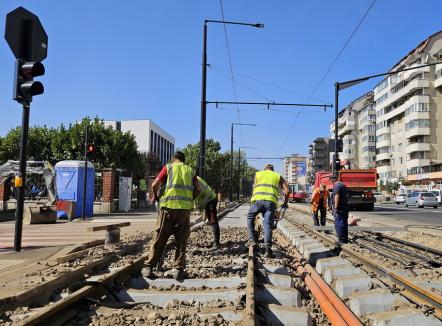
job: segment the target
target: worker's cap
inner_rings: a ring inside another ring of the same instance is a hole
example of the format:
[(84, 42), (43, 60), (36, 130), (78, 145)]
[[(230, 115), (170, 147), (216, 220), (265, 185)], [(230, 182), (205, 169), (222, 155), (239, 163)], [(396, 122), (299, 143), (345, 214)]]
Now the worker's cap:
[(264, 166), (264, 170), (269, 169), (273, 171), (274, 171), (274, 166), (271, 164), (267, 164)]

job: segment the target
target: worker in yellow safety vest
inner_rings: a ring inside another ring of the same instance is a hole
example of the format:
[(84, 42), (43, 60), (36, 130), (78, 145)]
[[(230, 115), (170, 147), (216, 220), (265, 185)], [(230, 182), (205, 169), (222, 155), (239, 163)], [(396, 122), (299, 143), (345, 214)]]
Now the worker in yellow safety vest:
[(217, 207), (218, 201), (216, 193), (212, 189), (203, 179), (198, 176), (197, 178), (200, 185), (201, 191), (195, 200), (195, 205), (197, 209), (205, 211), (205, 218), (207, 218), (212, 226), (214, 240), (213, 245), (214, 249), (220, 249), (220, 230), (218, 221), (217, 216)]
[(272, 164), (267, 164), (263, 171), (257, 172), (255, 176), (254, 187), (251, 201), (252, 205), (248, 213), (247, 222), (248, 233), (249, 241), (253, 244), (257, 243), (254, 227), (255, 227), (255, 218), (259, 213), (263, 213), (264, 242), (265, 246), (265, 257), (272, 257), (272, 252), (271, 248), (272, 244), (272, 230), (274, 222), (274, 218), (280, 192), (282, 188), (284, 195), (284, 201), (283, 206), (287, 207), (288, 200), (290, 191), (287, 183), (282, 176), (274, 171), (274, 168)]
[(143, 275), (149, 278), (154, 277), (153, 269), (158, 263), (163, 255), (168, 240), (171, 235), (174, 235), (176, 246), (175, 260), (174, 264), (175, 270), (173, 274), (174, 278), (178, 280), (184, 278), (184, 270), (186, 266), (186, 246), (188, 238), (190, 234), (190, 213), (194, 206), (194, 200), (200, 192), (200, 187), (195, 173), (193, 169), (185, 164), (185, 157), (184, 153), (177, 151), (173, 156), (173, 163), (165, 165), (155, 180), (152, 184), (152, 196), (151, 201), (154, 202), (158, 200), (157, 196), (159, 187), (165, 184), (164, 191), (159, 199), (160, 208), (155, 229), (156, 235), (153, 241), (146, 266), (142, 271)]

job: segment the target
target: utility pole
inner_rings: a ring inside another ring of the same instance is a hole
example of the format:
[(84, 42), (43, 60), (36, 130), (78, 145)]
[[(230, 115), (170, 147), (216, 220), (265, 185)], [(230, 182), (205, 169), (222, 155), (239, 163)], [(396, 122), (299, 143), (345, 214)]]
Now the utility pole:
[(198, 173), (201, 178), (205, 179), (205, 151), (206, 129), (206, 105), (207, 107), (206, 98), (206, 90), (207, 68), (207, 20), (204, 24), (203, 35), (203, 46), (202, 69), (202, 84), (201, 107), (201, 112), (200, 141), (200, 151), (198, 165)]
[(85, 220), (86, 216), (86, 203), (87, 183), (88, 158), (87, 160), (88, 153), (88, 126), (89, 122), (86, 123), (88, 123), (85, 128), (84, 150), (84, 183), (83, 188), (82, 215), (82, 219)]

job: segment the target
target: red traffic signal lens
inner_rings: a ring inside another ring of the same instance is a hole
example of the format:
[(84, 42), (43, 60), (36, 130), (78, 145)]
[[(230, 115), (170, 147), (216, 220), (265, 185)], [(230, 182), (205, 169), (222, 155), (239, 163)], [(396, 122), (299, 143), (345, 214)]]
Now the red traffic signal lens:
[(88, 145), (87, 148), (87, 152), (89, 153), (93, 153), (95, 149), (94, 146), (95, 145)]

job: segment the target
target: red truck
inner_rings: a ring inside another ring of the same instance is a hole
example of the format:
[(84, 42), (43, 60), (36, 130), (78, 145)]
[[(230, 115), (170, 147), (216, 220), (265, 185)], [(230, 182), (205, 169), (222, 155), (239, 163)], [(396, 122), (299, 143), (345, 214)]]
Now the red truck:
[[(348, 189), (348, 198), (349, 208), (352, 209), (366, 210), (370, 211), (374, 209), (374, 204), (376, 200), (372, 191), (377, 190), (377, 174), (376, 169), (348, 170), (339, 170), (337, 175), (337, 179), (346, 185)], [(330, 179), (332, 173), (324, 171), (316, 172), (315, 184), (315, 188), (319, 186), (322, 183), (326, 185), (328, 190), (331, 192), (333, 185)]]

